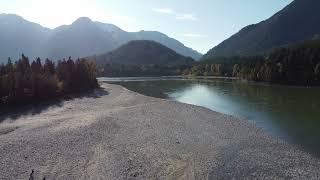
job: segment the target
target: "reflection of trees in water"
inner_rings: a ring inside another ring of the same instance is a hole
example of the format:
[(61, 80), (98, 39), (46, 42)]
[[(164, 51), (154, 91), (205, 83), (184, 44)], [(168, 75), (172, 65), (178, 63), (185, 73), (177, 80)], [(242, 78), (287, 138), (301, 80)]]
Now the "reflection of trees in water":
[(235, 101), (240, 102), (241, 106), (248, 106), (258, 111), (267, 112), (268, 118), (264, 120), (270, 121), (274, 125), (278, 127), (288, 135), (299, 145), (303, 145), (313, 152), (320, 153), (320, 139), (318, 138), (320, 135), (320, 103), (318, 100), (320, 99), (319, 88), (310, 88), (294, 87), (275, 85), (256, 84), (236, 82), (229, 83), (219, 82), (213, 82), (210, 86), (216, 86), (224, 91), (228, 91), (228, 97)]

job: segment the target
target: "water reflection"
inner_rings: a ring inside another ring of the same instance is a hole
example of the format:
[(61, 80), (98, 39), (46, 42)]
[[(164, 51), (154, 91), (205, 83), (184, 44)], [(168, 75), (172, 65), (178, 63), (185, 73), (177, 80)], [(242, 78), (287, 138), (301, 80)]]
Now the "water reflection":
[(284, 86), (251, 84), (234, 81), (220, 80), (189, 80), (185, 81), (177, 80), (160, 80), (162, 81), (113, 82), (124, 86), (131, 90), (151, 96), (163, 98), (169, 98), (181, 102), (202, 106), (220, 112), (247, 119), (255, 123), (269, 132), (276, 135), (284, 138), (289, 141), (294, 143), (315, 154), (320, 156), (320, 88), (314, 88), (292, 87)]

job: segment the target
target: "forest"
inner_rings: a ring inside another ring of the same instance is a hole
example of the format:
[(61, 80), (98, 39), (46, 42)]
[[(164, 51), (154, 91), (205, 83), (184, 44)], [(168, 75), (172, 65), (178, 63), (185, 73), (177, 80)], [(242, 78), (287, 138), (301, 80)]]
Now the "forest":
[(313, 40), (297, 45), (277, 49), (266, 55), (247, 57), (239, 57), (219, 58), (207, 59), (195, 64), (190, 68), (185, 69), (183, 72), (184, 75), (203, 76), (221, 76), (238, 77), (242, 79), (256, 81), (285, 84), (310, 86), (315, 85), (320, 85), (320, 40)]
[(14, 62), (9, 58), (7, 64), (0, 64), (0, 105), (18, 105), (36, 102), (62, 96), (67, 94), (81, 92), (98, 87), (98, 84), (96, 78), (96, 67), (95, 62), (84, 59), (73, 60), (70, 56), (68, 60), (59, 60), (55, 65), (54, 61), (47, 59), (44, 61), (38, 58), (30, 63), (29, 58), (22, 54), (22, 56), (18, 61)]
[(116, 77), (128, 77), (149, 76), (166, 76), (181, 75), (183, 70), (191, 67), (192, 63), (188, 63), (183, 65), (158, 65), (154, 64), (146, 65), (132, 65), (124, 64), (110, 63), (106, 63), (106, 64), (98, 66), (99, 67), (98, 74), (99, 76)]

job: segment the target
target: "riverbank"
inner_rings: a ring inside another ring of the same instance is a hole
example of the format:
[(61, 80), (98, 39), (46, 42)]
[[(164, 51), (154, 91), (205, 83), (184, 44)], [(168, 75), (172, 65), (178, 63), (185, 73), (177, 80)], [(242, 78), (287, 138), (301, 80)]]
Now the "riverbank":
[(15, 116), (15, 119), (8, 115), (0, 125), (0, 177), (7, 179), (27, 179), (34, 168), (34, 178), (60, 179), (86, 179), (90, 178), (121, 179), (135, 178), (140, 179), (154, 179), (158, 178), (175, 179), (224, 179), (238, 178), (255, 179), (260, 178), (275, 179), (280, 178), (313, 179), (319, 178), (320, 160), (276, 138), (271, 137), (245, 120), (241, 120), (200, 107), (144, 96), (128, 90), (120, 86), (107, 84), (102, 84), (102, 89), (96, 91), (90, 95), (61, 102), (40, 111), (34, 111)]
[(216, 76), (200, 76), (182, 75), (179, 75), (175, 76), (151, 76), (131, 77), (99, 77), (97, 78), (99, 82), (103, 82), (122, 81), (138, 81), (142, 79), (145, 81), (146, 80), (162, 80), (160, 79), (166, 80), (185, 79), (189, 80), (198, 79), (207, 79), (211, 80), (213, 79), (232, 80), (241, 80), (240, 78), (234, 77)]

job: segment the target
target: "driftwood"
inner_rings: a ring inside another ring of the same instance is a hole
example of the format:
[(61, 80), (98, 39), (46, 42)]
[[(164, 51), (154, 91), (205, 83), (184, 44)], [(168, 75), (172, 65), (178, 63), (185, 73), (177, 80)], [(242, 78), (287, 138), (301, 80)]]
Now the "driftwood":
[[(34, 180), (34, 170), (32, 168), (32, 171), (29, 176), (29, 180)], [(46, 180), (46, 177), (43, 177), (43, 180)]]

